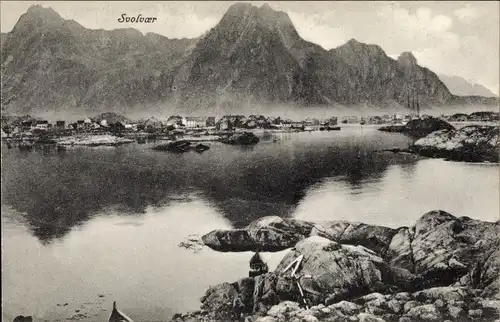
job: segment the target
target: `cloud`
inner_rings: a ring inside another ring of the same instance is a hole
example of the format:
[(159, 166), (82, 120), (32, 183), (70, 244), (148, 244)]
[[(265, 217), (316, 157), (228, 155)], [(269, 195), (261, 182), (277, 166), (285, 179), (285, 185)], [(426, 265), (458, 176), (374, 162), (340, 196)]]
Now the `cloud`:
[(301, 13), (292, 12), (288, 12), (288, 14), (300, 36), (304, 39), (317, 44), (328, 50), (339, 46), (345, 43), (350, 38), (346, 35), (342, 26), (338, 25), (330, 25), (323, 22), (330, 18), (334, 22), (334, 13), (330, 12), (323, 14), (305, 15)]
[(478, 7), (474, 7), (469, 4), (467, 6), (457, 9), (452, 13), (461, 21), (466, 23), (470, 23), (477, 19), (478, 17), (482, 15), (482, 11)]
[(446, 32), (451, 28), (453, 22), (451, 18), (443, 14), (433, 15), (431, 9), (426, 7), (419, 7), (413, 15), (408, 9), (396, 7), (382, 7), (377, 12), (378, 16), (395, 22), (399, 28), (403, 28), (414, 33), (422, 34)]

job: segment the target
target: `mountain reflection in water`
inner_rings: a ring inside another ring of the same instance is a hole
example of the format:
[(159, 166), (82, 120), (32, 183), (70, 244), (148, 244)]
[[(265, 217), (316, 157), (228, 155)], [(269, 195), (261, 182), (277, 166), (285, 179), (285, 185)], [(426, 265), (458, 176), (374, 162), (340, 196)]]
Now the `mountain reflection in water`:
[(258, 218), (267, 215), (290, 216), (308, 188), (324, 178), (340, 176), (355, 190), (365, 178), (378, 181), (392, 161), (388, 156), (370, 152), (381, 147), (406, 146), (408, 138), (372, 131), (368, 137), (365, 132), (345, 130), (337, 133), (306, 133), (277, 135), (277, 143), (268, 137), (252, 148), (228, 146), (217, 143), (212, 144), (211, 150), (203, 154), (172, 154), (150, 150), (151, 145), (128, 145), (115, 148), (72, 148), (62, 153), (52, 150), (26, 152), (15, 149), (2, 151), (2, 203), (11, 206), (19, 212), (24, 214), (34, 235), (44, 241), (62, 237), (73, 227), (82, 224), (95, 214), (109, 207), (125, 215), (142, 214), (147, 206), (158, 207), (166, 205), (173, 199), (195, 192), (210, 202), (236, 227), (241, 227)]
[(34, 236), (45, 242), (64, 236), (73, 227), (80, 225), (97, 213), (102, 214), (104, 209), (110, 208), (124, 215), (135, 215), (143, 213), (147, 207), (160, 207), (168, 205), (171, 201), (194, 193), (214, 206), (235, 227), (241, 227), (262, 216), (275, 215), (282, 217), (290, 217), (309, 189), (328, 178), (333, 178), (347, 187), (355, 194), (364, 186), (375, 187), (380, 183), (390, 165), (399, 164), (403, 171), (411, 175), (418, 159), (411, 155), (404, 156), (388, 153), (372, 153), (376, 150), (395, 147), (406, 148), (411, 140), (403, 135), (379, 132), (372, 128), (345, 127), (339, 132), (316, 132), (267, 136), (258, 144), (249, 148), (212, 143), (210, 150), (202, 154), (191, 153), (175, 154), (150, 150), (151, 144), (138, 145), (134, 144), (113, 148), (71, 148), (62, 153), (54, 150), (47, 152), (33, 151), (28, 153), (15, 149), (2, 151), (2, 203), (12, 207), (24, 215)]

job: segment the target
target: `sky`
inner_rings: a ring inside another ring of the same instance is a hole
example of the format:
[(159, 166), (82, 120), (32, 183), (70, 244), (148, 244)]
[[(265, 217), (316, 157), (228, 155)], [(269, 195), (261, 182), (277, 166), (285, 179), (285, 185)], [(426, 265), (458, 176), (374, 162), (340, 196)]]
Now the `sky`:
[[(352, 38), (365, 43), (376, 44), (382, 47), (389, 56), (395, 58), (404, 51), (411, 51), (417, 59), (419, 64), (441, 74), (461, 76), (471, 82), (485, 86), (495, 94), (499, 95), (499, 54), (499, 19), (500, 3), (496, 1), (477, 2), (473, 1), (413, 1), (390, 2), (375, 1), (365, 2), (359, 1), (331, 2), (321, 1), (315, 2), (284, 1), (267, 3), (274, 9), (288, 13), (300, 36), (329, 50), (343, 44)], [(87, 28), (98, 29), (136, 28), (144, 33), (153, 32), (172, 38), (192, 38), (200, 36), (218, 23), (229, 6), (236, 2), (187, 1), (183, 2), (134, 2), (96, 1), (89, 2), (59, 1), (55, 2), (1, 1), (1, 32), (9, 32), (23, 13), (33, 4), (40, 4), (45, 7), (51, 7), (66, 19), (73, 19)], [(118, 19), (124, 13), (131, 17), (140, 14), (147, 17), (157, 17), (156, 21), (150, 24), (126, 23), (119, 23)], [(253, 5), (260, 6), (266, 2), (252, 1)]]

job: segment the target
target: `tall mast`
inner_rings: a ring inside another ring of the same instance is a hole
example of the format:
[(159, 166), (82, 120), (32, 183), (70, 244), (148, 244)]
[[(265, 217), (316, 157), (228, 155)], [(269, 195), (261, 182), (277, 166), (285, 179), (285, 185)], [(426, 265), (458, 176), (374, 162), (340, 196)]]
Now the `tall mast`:
[(412, 91), (412, 115), (415, 116), (415, 100), (414, 91)]
[(420, 108), (418, 96), (417, 97), (417, 102), (416, 100), (417, 108), (417, 117), (420, 117)]
[(407, 87), (407, 91), (406, 89), (407, 93), (407, 104), (406, 104), (408, 109), (412, 108), (410, 106), (410, 91), (408, 85)]

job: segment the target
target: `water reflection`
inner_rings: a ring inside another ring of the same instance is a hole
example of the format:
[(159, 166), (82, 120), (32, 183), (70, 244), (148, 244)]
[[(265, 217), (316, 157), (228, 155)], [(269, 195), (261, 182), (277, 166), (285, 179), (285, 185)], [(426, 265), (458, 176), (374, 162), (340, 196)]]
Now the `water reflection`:
[(393, 162), (389, 156), (371, 153), (374, 149), (405, 145), (408, 139), (400, 136), (373, 131), (369, 133), (347, 129), (343, 132), (330, 133), (320, 132), (268, 136), (258, 145), (251, 147), (235, 147), (214, 143), (205, 154), (171, 154), (149, 150), (151, 145), (131, 145), (114, 148), (76, 148), (67, 150), (62, 153), (52, 150), (21, 152), (16, 149), (2, 151), (2, 203), (9, 205), (25, 215), (35, 236), (45, 242), (64, 236), (73, 227), (80, 225), (104, 209), (112, 207), (124, 215), (144, 213), (147, 206), (159, 207), (167, 205), (174, 199), (198, 190), (202, 197), (212, 202), (235, 227), (241, 227), (258, 218), (267, 215), (290, 216), (310, 186), (328, 177), (342, 176), (351, 189), (359, 189), (364, 179), (369, 178), (375, 183), (380, 181), (387, 166)]
[[(182, 199), (196, 191), (199, 197), (211, 202), (234, 227), (241, 227), (262, 216), (273, 215), (291, 217), (310, 189), (330, 178), (335, 178), (334, 186), (342, 186), (352, 195), (362, 195), (370, 187), (383, 186), (387, 181), (394, 182), (407, 177), (406, 190), (430, 189), (426, 187), (418, 187), (418, 183), (428, 177), (428, 173), (416, 173), (417, 159), (411, 155), (371, 153), (384, 148), (405, 147), (411, 139), (401, 135), (384, 133), (368, 129), (348, 129), (338, 132), (321, 132), (275, 135), (250, 148), (211, 144), (211, 149), (203, 154), (173, 154), (151, 151), (149, 144), (124, 146), (117, 148), (81, 148), (69, 149), (63, 153), (55, 151), (41, 153), (34, 151), (26, 153), (15, 149), (3, 151), (2, 184), (2, 202), (25, 214), (33, 235), (45, 242), (64, 236), (74, 227), (81, 225), (98, 213), (105, 214), (104, 209), (112, 208), (123, 215), (135, 215), (143, 213), (147, 207), (163, 207), (178, 199)], [(456, 167), (446, 162), (442, 172), (430, 178), (434, 179)], [(398, 194), (400, 187), (394, 186), (391, 193)], [(411, 199), (420, 192), (415, 191), (405, 198)], [(431, 186), (436, 185), (435, 181), (426, 183)]]
[(109, 315), (113, 299), (136, 321), (154, 321), (167, 320), (176, 311), (195, 310), (199, 305), (199, 298), (210, 285), (221, 282), (223, 278), (236, 279), (241, 276), (249, 255), (244, 253), (228, 258), (229, 254), (219, 253), (204, 249), (195, 255), (177, 245), (189, 235), (218, 228), (229, 228), (230, 224), (209, 204), (193, 195), (190, 202), (172, 201), (169, 205), (156, 210), (148, 207), (143, 216), (125, 217), (107, 208), (105, 215), (96, 217), (70, 232), (62, 238), (42, 247), (35, 238), (25, 231), (24, 225), (18, 221), (20, 217), (7, 207), (3, 207), (11, 216), (2, 216), (3, 268), (2, 298), (4, 305), (4, 321), (12, 321), (17, 314), (29, 313), (40, 319), (58, 320), (70, 318), (78, 309), (88, 317), (82, 321), (104, 321)]

